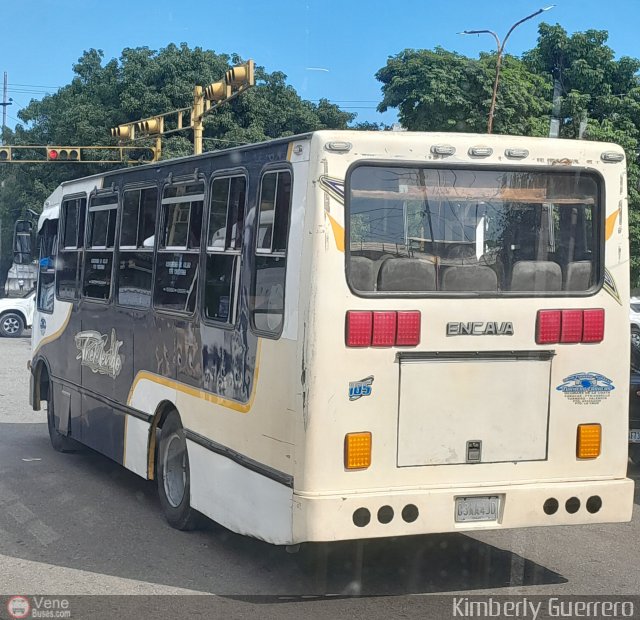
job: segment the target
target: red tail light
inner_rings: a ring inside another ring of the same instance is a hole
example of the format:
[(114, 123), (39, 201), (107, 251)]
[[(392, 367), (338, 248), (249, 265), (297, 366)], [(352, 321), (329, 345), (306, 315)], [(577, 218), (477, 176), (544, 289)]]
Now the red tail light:
[(418, 311), (399, 311), (397, 314), (397, 325), (396, 346), (416, 346), (420, 343), (421, 320), (421, 313)]
[(561, 329), (560, 342), (565, 343), (578, 343), (582, 341), (583, 329), (583, 310), (575, 310), (562, 310)]
[(539, 310), (537, 314), (536, 337), (536, 343), (541, 344), (568, 343), (594, 343), (601, 342), (604, 337), (605, 310), (598, 309)]
[(537, 344), (549, 344), (560, 342), (561, 320), (561, 310), (539, 310), (537, 316), (536, 339)]
[(389, 347), (394, 346), (396, 338), (397, 313), (394, 311), (379, 312), (373, 312), (373, 329), (372, 346)]
[(365, 347), (372, 346), (381, 347), (404, 346), (416, 346), (420, 343), (421, 315), (420, 311), (347, 311), (346, 315), (345, 336), (347, 347)]
[(346, 318), (346, 344), (350, 347), (367, 347), (371, 345), (372, 339), (373, 313), (369, 311), (348, 311)]
[(603, 341), (604, 335), (604, 325), (605, 311), (601, 307), (600, 309), (584, 309), (584, 316), (583, 335), (582, 342), (586, 342), (590, 343)]

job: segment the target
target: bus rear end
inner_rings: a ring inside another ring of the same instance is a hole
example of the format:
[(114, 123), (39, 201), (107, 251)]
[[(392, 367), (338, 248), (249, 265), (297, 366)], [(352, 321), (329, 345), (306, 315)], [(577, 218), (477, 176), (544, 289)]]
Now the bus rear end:
[(626, 521), (632, 516), (633, 484), (627, 477), (627, 388), (629, 364), (626, 180), (622, 148), (606, 144), (494, 136), (414, 134), (354, 134), (338, 137), (325, 133), (314, 135), (317, 179), (312, 195), (323, 227), (314, 228), (313, 278), (302, 353), (304, 425), (294, 491), (294, 539), (299, 540), (334, 540), (484, 529)]

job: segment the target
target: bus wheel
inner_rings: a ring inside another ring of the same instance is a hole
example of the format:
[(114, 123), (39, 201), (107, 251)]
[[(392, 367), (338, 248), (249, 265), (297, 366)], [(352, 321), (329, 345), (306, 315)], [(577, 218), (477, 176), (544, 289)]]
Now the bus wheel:
[(640, 466), (640, 444), (631, 444), (629, 447), (629, 456), (631, 460), (635, 465)]
[(61, 434), (55, 427), (55, 422), (53, 398), (51, 386), (50, 386), (47, 401), (47, 425), (51, 443), (54, 450), (64, 453), (78, 450), (79, 444), (71, 438)]
[(0, 335), (7, 337), (16, 338), (21, 336), (24, 330), (24, 321), (20, 315), (16, 313), (5, 313), (0, 319)]
[(160, 500), (166, 519), (171, 526), (180, 530), (192, 530), (197, 528), (201, 521), (201, 515), (190, 506), (190, 473), (185, 434), (178, 412), (172, 411), (164, 422), (161, 430), (158, 455), (157, 483)]

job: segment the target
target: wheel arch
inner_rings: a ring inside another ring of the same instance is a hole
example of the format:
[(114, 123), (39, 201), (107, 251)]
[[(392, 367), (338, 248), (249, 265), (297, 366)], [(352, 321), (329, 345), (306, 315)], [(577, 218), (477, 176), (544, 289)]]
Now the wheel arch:
[(50, 376), (51, 378), (50, 368), (48, 362), (45, 358), (38, 358), (33, 366), (33, 376), (32, 397), (33, 409), (37, 411), (41, 410), (41, 401), (48, 399), (51, 387)]

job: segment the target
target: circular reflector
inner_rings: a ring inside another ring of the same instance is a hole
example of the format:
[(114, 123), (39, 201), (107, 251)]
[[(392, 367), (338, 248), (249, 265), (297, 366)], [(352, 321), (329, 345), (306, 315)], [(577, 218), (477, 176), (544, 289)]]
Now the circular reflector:
[(58, 159), (58, 151), (54, 149), (52, 149), (48, 151), (48, 158), (52, 160), (54, 160)]
[(1, 160), (5, 161), (9, 159), (9, 151), (5, 149), (0, 149), (0, 160)]
[(74, 160), (78, 160), (79, 156), (79, 151), (74, 149), (69, 151), (69, 159)]

